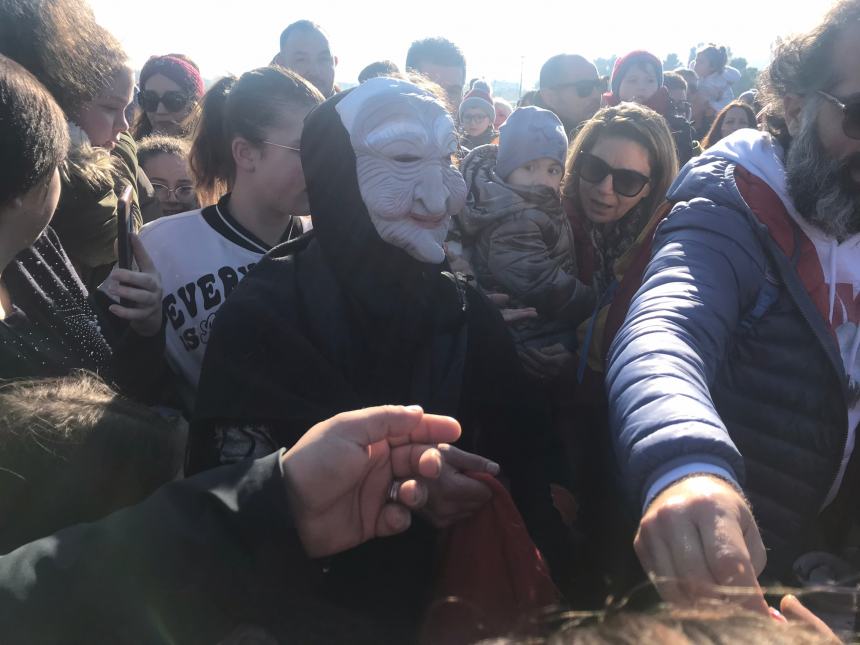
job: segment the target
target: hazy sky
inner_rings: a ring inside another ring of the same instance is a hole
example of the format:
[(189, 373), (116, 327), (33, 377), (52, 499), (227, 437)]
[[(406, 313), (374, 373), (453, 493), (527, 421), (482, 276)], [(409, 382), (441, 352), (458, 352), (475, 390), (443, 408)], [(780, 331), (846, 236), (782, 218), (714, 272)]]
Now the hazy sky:
[(617, 0), (589, 2), (536, 0), (474, 1), (319, 0), (312, 2), (253, 0), (153, 0), (132, 3), (127, 0), (91, 0), (98, 19), (122, 40), (136, 69), (151, 55), (178, 52), (191, 56), (200, 66), (205, 77), (213, 79), (227, 72), (240, 73), (268, 63), (277, 50), (279, 34), (287, 24), (304, 17), (319, 23), (329, 32), (335, 54), (340, 58), (336, 80), (355, 83), (359, 71), (371, 61), (390, 58), (402, 67), (410, 42), (423, 37), (442, 35), (456, 42), (466, 54), (469, 77), (484, 76), (492, 80), (519, 81), (521, 62), (524, 72), (524, 88), (533, 87), (541, 64), (551, 55), (562, 52), (578, 53), (592, 59), (644, 48), (662, 57), (674, 51), (685, 60), (691, 47), (700, 42), (712, 41), (730, 46), (735, 56), (744, 56), (752, 65), (761, 66), (768, 61), (771, 45), (778, 36), (810, 28), (826, 11), (830, 3), (817, 0), (789, 3), (784, 0), (718, 0), (713, 2), (674, 0)]

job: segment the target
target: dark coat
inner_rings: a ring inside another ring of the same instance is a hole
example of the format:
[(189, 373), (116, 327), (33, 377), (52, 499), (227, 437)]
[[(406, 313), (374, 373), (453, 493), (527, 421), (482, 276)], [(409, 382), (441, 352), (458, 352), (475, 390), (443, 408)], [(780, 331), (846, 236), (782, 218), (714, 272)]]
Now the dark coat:
[(146, 338), (135, 333), (126, 322), (115, 317), (108, 310), (110, 300), (101, 292), (90, 295), (78, 276), (54, 231), (49, 226), (30, 248), (21, 252), (2, 274), (11, 297), (14, 311), (4, 320), (0, 321), (0, 378), (41, 378), (67, 375), (74, 370), (83, 369), (97, 373), (128, 396), (147, 402), (154, 402), (160, 394), (162, 380), (167, 371), (163, 358), (164, 332)]
[[(706, 156), (689, 163), (668, 194), (678, 204), (659, 227), (643, 283), (610, 350), (607, 381), (616, 451), (632, 498), (640, 506), (651, 484), (680, 463), (694, 461), (726, 469), (742, 486), (750, 501), (768, 551), (768, 573), (788, 581), (794, 559), (809, 548), (822, 548), (819, 534), (829, 515), (848, 517), (837, 502), (820, 518), (821, 508), (837, 474), (846, 440), (848, 399), (847, 383), (837, 343), (809, 292), (806, 256), (801, 260), (800, 230), (774, 192), (762, 181), (729, 160)], [(841, 489), (851, 496), (852, 467)]]
[[(551, 503), (542, 461), (550, 422), (531, 390), (500, 315), (479, 293), (445, 271), (445, 266), (420, 263), (401, 250), (380, 240), (360, 196), (352, 146), (334, 108), (343, 94), (326, 102), (307, 119), (302, 140), (302, 158), (315, 227), (311, 235), (276, 248), (253, 269), (222, 308), (203, 363), (190, 455), (192, 469), (209, 467), (292, 444), (312, 425), (342, 411), (381, 404), (420, 404), (429, 412), (456, 416), (465, 430), (459, 446), (499, 462), (534, 538), (552, 560), (562, 525)], [(432, 583), (434, 533), (419, 520), (405, 536), (366, 545), (335, 559), (328, 580), (330, 598), (388, 621), (395, 615), (402, 621), (400, 635), (412, 628)]]
[(52, 221), (52, 225), (87, 289), (94, 290), (108, 274), (112, 265), (116, 262), (117, 216), (118, 199), (127, 184), (132, 186), (132, 214), (134, 230), (138, 230), (144, 223), (161, 217), (160, 207), (147, 177), (138, 167), (136, 142), (126, 133), (122, 134), (114, 150), (109, 154), (81, 140), (83, 133), (73, 128), (73, 145), (62, 175), (63, 184), (60, 200)]
[(324, 562), (308, 559), (293, 527), (286, 489), (276, 453), (260, 460), (218, 469), (187, 480), (168, 484), (139, 505), (121, 510), (97, 522), (73, 526), (0, 557), (0, 628), (4, 642), (37, 645), (77, 643), (207, 644), (217, 643), (240, 624), (261, 626), (283, 643), (371, 642), (379, 633), (374, 625), (322, 602), (318, 593), (324, 578)]

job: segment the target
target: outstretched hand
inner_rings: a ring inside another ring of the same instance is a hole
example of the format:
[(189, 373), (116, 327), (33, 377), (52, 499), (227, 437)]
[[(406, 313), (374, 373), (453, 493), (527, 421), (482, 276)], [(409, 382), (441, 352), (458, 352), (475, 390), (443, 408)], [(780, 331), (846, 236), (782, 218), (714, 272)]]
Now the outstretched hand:
[(354, 547), (372, 538), (388, 536), (405, 531), (411, 525), (411, 512), (423, 506), (428, 496), (426, 485), (415, 478), (430, 480), (438, 478), (443, 471), (443, 458), (436, 444), (455, 441), (461, 434), (459, 423), (451, 418), (425, 414), (420, 407), (383, 406), (340, 414), (312, 427), (282, 458), (282, 468), (287, 486), (288, 497), (297, 531), (307, 553), (312, 557), (324, 557)]
[(670, 486), (656, 497), (641, 520), (634, 545), (644, 569), (654, 580), (664, 600), (681, 604), (693, 603), (697, 598), (727, 595), (725, 587), (732, 587), (735, 593), (727, 593), (752, 611), (767, 613), (768, 609), (757, 579), (766, 565), (766, 553), (757, 527), (747, 502), (735, 488), (721, 479), (708, 475), (700, 475), (687, 478)]

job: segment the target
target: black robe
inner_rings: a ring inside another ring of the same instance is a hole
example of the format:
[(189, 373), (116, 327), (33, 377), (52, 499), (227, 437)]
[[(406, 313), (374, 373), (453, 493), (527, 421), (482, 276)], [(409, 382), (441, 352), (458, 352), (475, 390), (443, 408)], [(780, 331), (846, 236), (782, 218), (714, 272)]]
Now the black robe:
[[(438, 265), (422, 263), (379, 238), (359, 193), (354, 150), (334, 108), (344, 93), (319, 106), (306, 120), (301, 148), (314, 226), (312, 234), (277, 247), (254, 268), (222, 307), (203, 363), (189, 457), (191, 472), (292, 445), (312, 425), (346, 410), (384, 404), (421, 404), (427, 412), (453, 416), (460, 421), (464, 432), (457, 446), (497, 461), (534, 538), (551, 562), (564, 559), (562, 523), (552, 505), (544, 464), (551, 421), (527, 381), (500, 313), (479, 292)], [(333, 559), (328, 578), (331, 601), (376, 614), (380, 621), (399, 615), (402, 624), (393, 628), (391, 640), (401, 640), (413, 626), (432, 586), (434, 531), (419, 519), (405, 536), (375, 541)]]

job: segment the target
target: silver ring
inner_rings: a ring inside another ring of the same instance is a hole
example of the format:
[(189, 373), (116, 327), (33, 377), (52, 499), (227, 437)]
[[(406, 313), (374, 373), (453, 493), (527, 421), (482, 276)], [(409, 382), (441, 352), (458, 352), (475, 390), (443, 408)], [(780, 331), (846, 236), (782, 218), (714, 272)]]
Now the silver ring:
[(388, 492), (387, 496), (387, 500), (391, 503), (397, 503), (400, 485), (398, 481), (393, 481), (390, 486)]

